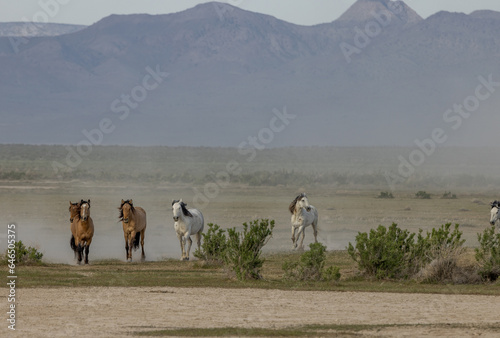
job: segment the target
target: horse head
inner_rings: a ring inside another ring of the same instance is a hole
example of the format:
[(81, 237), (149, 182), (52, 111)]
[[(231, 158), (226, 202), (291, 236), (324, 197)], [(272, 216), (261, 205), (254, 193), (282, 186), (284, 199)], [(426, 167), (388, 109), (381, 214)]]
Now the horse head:
[(301, 193), (293, 200), (289, 207), (289, 211), (293, 214), (300, 210), (302, 208), (309, 212), (311, 209), (308, 199), (305, 193)]
[(83, 221), (87, 221), (87, 220), (90, 215), (90, 200), (86, 201), (85, 201), (82, 199), (79, 204), (80, 206), (80, 211), (79, 216)]
[(75, 217), (79, 217), (80, 213), (80, 204), (79, 202), (73, 203), (70, 200), (69, 202), (70, 222), (74, 222), (73, 221)]
[(490, 224), (493, 225), (498, 221), (500, 217), (499, 212), (500, 214), (500, 202), (496, 200), (494, 202), (490, 203), (491, 208), (490, 215)]
[(80, 217), (83, 221), (87, 221), (90, 215), (90, 199), (87, 201), (81, 200), (80, 205)]
[(134, 213), (135, 209), (133, 205), (133, 201), (132, 199), (128, 200), (123, 200), (122, 198), (121, 202), (121, 206), (119, 208), (120, 212), (119, 219), (125, 223), (129, 223), (130, 219), (130, 216)]
[(193, 217), (193, 216), (189, 211), (187, 208), (187, 204), (182, 201), (182, 199), (178, 200), (173, 200), (172, 203), (173, 218), (176, 223), (183, 214), (186, 217)]

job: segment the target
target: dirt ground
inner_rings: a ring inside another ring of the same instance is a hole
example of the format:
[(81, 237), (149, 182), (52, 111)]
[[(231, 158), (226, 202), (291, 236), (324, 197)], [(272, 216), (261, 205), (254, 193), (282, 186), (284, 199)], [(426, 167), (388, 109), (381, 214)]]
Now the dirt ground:
[[(24, 288), (18, 290), (17, 337), (122, 337), (137, 331), (173, 328), (203, 328), (226, 327), (267, 328), (281, 328), (315, 324), (405, 324), (417, 326), (398, 326), (379, 329), (375, 328), (357, 333), (366, 336), (402, 337), (429, 336), (465, 337), (469, 336), (498, 337), (500, 332), (490, 326), (500, 324), (500, 297), (494, 296), (411, 294), (334, 292), (239, 289), (147, 287), (142, 288), (102, 287), (87, 288)], [(9, 336), (6, 327), (0, 330), (0, 336)], [(449, 324), (461, 324), (460, 328)]]

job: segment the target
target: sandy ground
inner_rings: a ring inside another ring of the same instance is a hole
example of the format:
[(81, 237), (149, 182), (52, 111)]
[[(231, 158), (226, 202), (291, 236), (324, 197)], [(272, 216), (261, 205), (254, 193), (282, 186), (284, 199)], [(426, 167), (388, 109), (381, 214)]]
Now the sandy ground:
[[(12, 336), (27, 337), (121, 337), (137, 331), (168, 328), (239, 327), (279, 328), (315, 324), (424, 324), (424, 326), (407, 326), (368, 330), (360, 333), (366, 336), (389, 336), (396, 337), (435, 336), (464, 337), (468, 336), (499, 337), (500, 331), (487, 326), (494, 324), (497, 328), (500, 321), (500, 297), (494, 296), (405, 294), (339, 292), (292, 291), (240, 289), (146, 287), (142, 288), (102, 287), (87, 288), (39, 288), (18, 290), (17, 332)], [(0, 329), (0, 336), (8, 337), (11, 332), (5, 328)], [(459, 328), (446, 326), (446, 324), (461, 324), (465, 326)]]

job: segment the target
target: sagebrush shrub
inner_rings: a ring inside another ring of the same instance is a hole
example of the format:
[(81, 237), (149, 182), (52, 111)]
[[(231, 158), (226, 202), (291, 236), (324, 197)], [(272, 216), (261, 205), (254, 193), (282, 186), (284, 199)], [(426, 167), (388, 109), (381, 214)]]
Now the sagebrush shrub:
[(421, 199), (431, 199), (431, 195), (428, 193), (424, 191), (420, 191), (415, 194), (415, 196), (416, 198)]
[(495, 234), (495, 225), (485, 229), (483, 233), (478, 233), (478, 237), (479, 247), (475, 249), (475, 257), (479, 265), (479, 274), (484, 280), (491, 281), (497, 280), (500, 275), (500, 234)]
[(440, 247), (435, 249), (433, 255), (435, 258), (431, 260), (420, 269), (416, 275), (417, 279), (427, 283), (448, 282), (455, 282), (456, 280), (455, 275), (460, 274), (464, 278), (466, 273), (459, 267), (458, 263), (461, 256), (464, 251), (463, 247)]
[(410, 254), (409, 261), (410, 274), (415, 274), (426, 267), (429, 264), (434, 261), (434, 265), (438, 261), (442, 262), (441, 266), (445, 267), (445, 261), (452, 259), (456, 262), (464, 250), (462, 246), (466, 241), (461, 239), (462, 233), (459, 229), (459, 225), (456, 223), (452, 231), (450, 222), (438, 228), (439, 229), (433, 228), (431, 232), (427, 232), (425, 238), (422, 234), (422, 230), (419, 230), (416, 241)]
[(326, 250), (326, 246), (320, 243), (311, 243), (309, 246), (310, 250), (303, 253), (298, 262), (285, 262), (282, 267), (285, 273), (284, 276), (287, 279), (291, 279), (305, 281), (311, 280), (316, 281), (324, 280), (329, 281), (333, 280), (338, 281), (341, 277), (340, 272), (340, 268), (332, 266), (325, 270)]
[(260, 269), (261, 269), (264, 261), (261, 257), (262, 249), (267, 243), (272, 236), (272, 231), (275, 224), (274, 220), (263, 219), (250, 222), (251, 224), (243, 223), (244, 230), (243, 233), (237, 232), (235, 228), (228, 229), (227, 234), (227, 243), (225, 251), (224, 261), (235, 273), (239, 280), (250, 279), (261, 279)]
[(194, 254), (194, 256), (207, 262), (212, 263), (222, 264), (224, 261), (226, 246), (227, 246), (226, 239), (225, 230), (221, 229), (217, 224), (207, 223), (208, 230), (202, 234), (203, 240), (200, 250), (197, 249)]
[[(36, 248), (30, 246), (26, 247), (22, 241), (16, 241), (14, 249), (15, 253), (14, 261), (15, 265), (22, 264), (37, 264), (42, 262), (43, 253), (39, 252)], [(8, 254), (10, 250), (6, 250), (6, 252), (3, 258), (4, 261), (8, 261), (11, 260), (12, 255)]]
[(393, 192), (380, 192), (380, 193), (377, 197), (377, 198), (382, 199), (394, 199), (394, 197), (392, 193)]
[(416, 234), (411, 234), (406, 230), (399, 229), (396, 223), (394, 223), (388, 228), (381, 225), (376, 229), (372, 229), (369, 233), (358, 233), (355, 240), (356, 246), (349, 243), (347, 250), (352, 259), (356, 261), (360, 270), (364, 271), (368, 275), (374, 276), (377, 278), (399, 278), (403, 277), (407, 269), (407, 258), (410, 254), (413, 244), (413, 239)]
[(451, 258), (456, 259), (458, 253), (462, 253), (462, 246), (465, 241), (461, 239), (462, 234), (459, 230), (458, 223), (451, 231), (451, 223), (446, 224), (437, 229), (433, 229), (424, 236), (421, 229), (417, 234), (399, 228), (394, 222), (388, 229), (382, 225), (368, 233), (357, 233), (355, 247), (350, 242), (347, 249), (349, 254), (358, 264), (358, 268), (366, 274), (379, 278), (408, 278), (415, 275), (432, 262), (443, 262), (443, 268), (452, 269), (456, 266), (456, 261), (450, 261)]

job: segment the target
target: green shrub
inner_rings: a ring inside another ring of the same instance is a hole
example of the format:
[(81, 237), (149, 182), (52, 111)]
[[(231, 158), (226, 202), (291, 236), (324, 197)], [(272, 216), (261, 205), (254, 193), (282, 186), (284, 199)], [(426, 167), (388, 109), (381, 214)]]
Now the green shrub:
[(335, 266), (331, 266), (324, 270), (323, 273), (323, 279), (327, 281), (335, 281), (335, 282), (339, 281), (341, 277), (340, 268), (340, 267)]
[(381, 225), (376, 229), (372, 229), (369, 233), (359, 233), (356, 237), (356, 247), (349, 243), (347, 250), (352, 259), (356, 261), (360, 270), (364, 271), (368, 275), (374, 276), (377, 278), (396, 278), (407, 277), (405, 274), (407, 270), (407, 258), (410, 254), (413, 246), (413, 241), (415, 234), (411, 234), (406, 230), (399, 229), (397, 225), (394, 223), (388, 228)]
[(424, 191), (420, 191), (416, 193), (415, 197), (419, 199), (431, 199), (431, 195), (427, 193)]
[(462, 284), (477, 283), (479, 277), (478, 277), (477, 272), (474, 272), (473, 266), (459, 266), (459, 259), (465, 251), (463, 247), (441, 247), (430, 251), (433, 252), (435, 257), (422, 267), (415, 276), (420, 281), (428, 283), (457, 283)]
[(462, 233), (459, 229), (459, 225), (456, 223), (452, 231), (450, 222), (437, 229), (433, 228), (431, 232), (427, 232), (425, 237), (422, 236), (422, 230), (420, 230), (411, 256), (409, 266), (413, 268), (411, 272), (424, 282), (448, 282), (454, 280), (454, 275), (461, 272), (458, 263), (460, 257), (464, 252), (463, 245), (466, 241), (461, 239)]
[(479, 265), (479, 274), (484, 280), (493, 281), (497, 280), (500, 275), (500, 234), (495, 234), (495, 227), (494, 225), (484, 230), (482, 234), (478, 233), (479, 248), (475, 248), (475, 257)]
[(213, 263), (222, 264), (224, 261), (225, 252), (227, 244), (226, 239), (225, 230), (222, 229), (216, 224), (209, 223), (207, 232), (203, 234), (203, 242), (200, 250), (197, 249), (194, 254), (194, 256), (200, 259), (204, 260), (209, 263)]
[(444, 199), (457, 199), (457, 195), (455, 194), (450, 193), (452, 192), (445, 192), (441, 198)]
[(305, 281), (311, 280), (316, 281), (324, 280), (327, 281), (338, 281), (341, 277), (340, 272), (340, 268), (331, 266), (327, 269), (324, 268), (326, 257), (326, 246), (320, 243), (311, 243), (309, 246), (310, 250), (304, 253), (300, 257), (299, 262), (285, 262), (282, 267), (285, 273), (284, 278)]
[[(437, 261), (447, 262), (442, 269), (455, 268), (457, 258), (462, 251), (462, 246), (465, 241), (461, 239), (462, 234), (457, 223), (452, 231), (449, 223), (422, 235), (422, 230), (417, 234), (398, 228), (397, 224), (393, 224), (388, 228), (381, 225), (376, 230), (372, 229), (369, 233), (359, 233), (356, 237), (356, 247), (349, 243), (347, 252), (358, 264), (358, 268), (368, 275), (378, 278), (408, 278), (414, 276), (431, 263), (435, 265)], [(444, 276), (439, 281), (446, 279), (449, 273), (444, 273), (438, 269), (439, 275)]]
[(377, 197), (377, 198), (384, 199), (393, 199), (394, 197), (392, 193), (390, 192), (380, 192), (380, 193)]
[(431, 246), (435, 248), (443, 247), (446, 248), (453, 248), (462, 246), (466, 241), (461, 239), (463, 233), (459, 229), (459, 224), (455, 224), (452, 232), (451, 229), (451, 222), (446, 224), (437, 229), (433, 228), (431, 232), (427, 234), (427, 238)]
[[(15, 265), (30, 264), (38, 264), (42, 262), (43, 253), (39, 252), (37, 249), (30, 246), (26, 247), (22, 241), (16, 241), (14, 249), (10, 249), (12, 250), (7, 249), (4, 257), (3, 258), (4, 263), (7, 262), (12, 263), (13, 261)], [(14, 252), (10, 251), (14, 250)], [(11, 260), (14, 259), (14, 261)]]
[(264, 261), (261, 257), (262, 249), (267, 243), (272, 236), (272, 231), (275, 224), (274, 220), (263, 219), (261, 220), (255, 220), (249, 224), (245, 223), (243, 225), (244, 229), (243, 233), (237, 232), (235, 228), (228, 229), (227, 234), (228, 234), (224, 260), (227, 265), (233, 270), (239, 280), (252, 279), (261, 279), (260, 271)]

